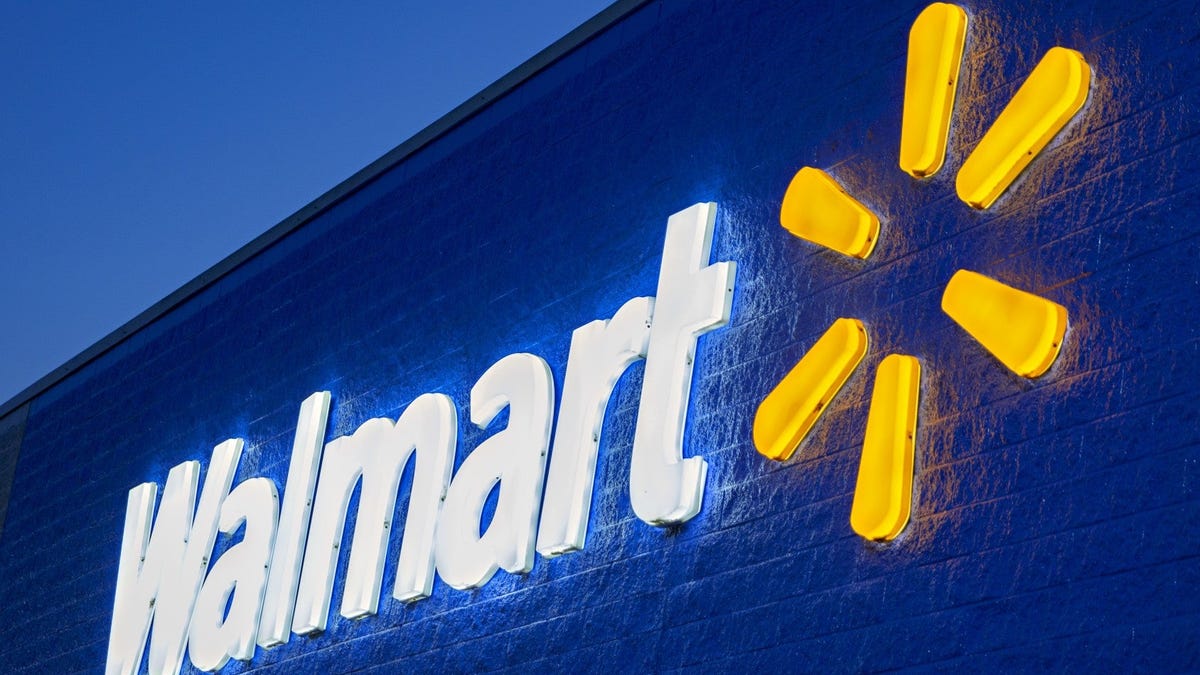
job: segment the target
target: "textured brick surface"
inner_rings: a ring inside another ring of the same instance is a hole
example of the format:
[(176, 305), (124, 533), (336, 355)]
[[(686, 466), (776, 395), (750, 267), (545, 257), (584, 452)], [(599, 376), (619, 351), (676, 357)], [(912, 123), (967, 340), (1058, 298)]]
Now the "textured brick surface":
[(24, 405), (10, 413), (0, 420), (0, 540), (2, 540), (8, 502), (10, 497), (26, 421), (28, 416), (29, 406)]
[[(237, 477), (269, 476), (282, 487), (297, 407), (314, 390), (332, 391), (331, 439), (376, 416), (394, 417), (423, 391), (446, 392), (460, 407), (459, 461), (487, 435), (467, 423), (467, 391), (481, 372), (505, 354), (526, 350), (547, 358), (561, 387), (571, 329), (611, 314), (629, 297), (653, 294), (666, 217), (698, 200), (719, 202), (713, 259), (738, 261), (732, 324), (700, 340), (687, 443), (711, 463), (704, 509), (685, 526), (661, 531), (633, 518), (626, 487), (642, 367), (625, 374), (609, 407), (586, 549), (464, 593), (437, 583), (432, 598), (409, 606), (383, 598), (379, 616), (354, 623), (333, 615), (327, 632), (228, 665), (223, 672), (287, 673), (579, 669), (667, 670), (1054, 669), (1199, 670), (1200, 440), (1195, 382), (1200, 374), (1200, 226), (1185, 206), (1200, 197), (1200, 30), (1193, 3), (979, 3), (969, 5), (971, 24), (947, 166), (933, 179), (916, 183), (896, 167), (907, 30), (923, 3), (855, 2), (816, 6), (763, 2), (653, 2), (32, 402), (0, 544), (0, 672), (95, 672), (103, 667), (126, 492), (237, 436), (249, 444)], [(1057, 43), (1082, 51), (1096, 74), (1085, 110), (991, 210), (975, 213), (954, 198), (953, 173), (1041, 55)], [(850, 531), (848, 520), (873, 367), (893, 350), (915, 354), (924, 364), (913, 522), (889, 545), (866, 544)], [(1048, 375), (1030, 382), (1008, 373), (938, 310), (941, 288), (958, 268), (970, 268), (1053, 299), (1069, 308), (1072, 324), (1063, 354)], [(873, 341), (865, 362), (792, 460), (775, 464), (756, 455), (748, 439), (756, 403), (839, 315), (864, 319)], [(794, 239), (777, 225), (778, 203), (792, 174), (803, 164), (826, 169), (883, 218), (882, 240), (870, 260), (853, 263)]]

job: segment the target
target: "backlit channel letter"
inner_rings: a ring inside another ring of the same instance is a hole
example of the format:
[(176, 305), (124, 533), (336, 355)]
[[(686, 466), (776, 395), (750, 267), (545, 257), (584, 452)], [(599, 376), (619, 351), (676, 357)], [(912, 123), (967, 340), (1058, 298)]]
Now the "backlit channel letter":
[(700, 509), (708, 464), (699, 456), (684, 458), (683, 437), (692, 378), (697, 336), (729, 323), (735, 272), (735, 262), (709, 263), (717, 204), (702, 202), (669, 217), (655, 302), (654, 317), (648, 345), (643, 386), (634, 441), (630, 480), (630, 496), (636, 516), (654, 526), (682, 522), (694, 517)]
[(557, 422), (537, 543), (537, 551), (547, 558), (582, 549), (584, 545), (594, 485), (599, 443), (606, 407), (617, 381), (629, 366), (645, 356), (652, 322), (653, 298), (641, 297), (626, 302), (611, 320), (597, 320), (576, 329), (573, 333), (559, 415)]
[[(437, 529), (437, 571), (447, 584), (460, 590), (484, 585), (499, 568), (515, 574), (531, 571), (534, 559), (535, 533), (541, 502), (544, 472), (554, 410), (554, 382), (547, 362), (531, 353), (509, 354), (486, 370), (471, 390), (470, 421), (483, 430), (507, 407), (509, 414), (507, 427), (482, 442), (461, 464), (446, 495), (442, 516)], [(482, 514), (487, 498), (498, 482), (499, 494), (494, 515), (486, 531), (480, 533)]]
[(360, 618), (377, 612), (387, 548), (401, 476), (408, 461), (415, 456), (414, 482), (402, 541), (397, 586), (403, 600), (426, 596), (432, 583), (433, 533), (443, 495), (448, 483), (457, 439), (457, 419), (452, 401), (445, 394), (422, 394), (410, 404), (395, 423), (385, 418), (368, 419), (351, 435), (332, 440), (325, 449), (295, 609), (293, 632), (302, 635), (323, 631), (327, 623), (334, 581), (350, 499), (361, 478), (362, 486), (340, 614), (347, 618)]

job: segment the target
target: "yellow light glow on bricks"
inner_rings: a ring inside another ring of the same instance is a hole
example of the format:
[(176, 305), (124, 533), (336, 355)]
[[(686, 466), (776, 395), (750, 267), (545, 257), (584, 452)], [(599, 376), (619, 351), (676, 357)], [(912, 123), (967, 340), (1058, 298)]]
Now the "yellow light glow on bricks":
[(843, 385), (861, 361), (866, 352), (868, 339), (864, 325), (857, 319), (841, 318), (836, 320), (814, 345), (764, 399), (758, 408), (753, 425), (753, 438), (757, 450), (766, 457), (781, 461), (789, 458)]
[(956, 188), (959, 198), (974, 208), (985, 209), (1001, 195), (1029, 163), (1081, 108), (1087, 97), (1090, 81), (1090, 69), (1080, 52), (1055, 46), (1046, 53), (964, 163), (957, 176)]
[(804, 166), (793, 178), (787, 189), (781, 207), (780, 218), (782, 226), (798, 237), (856, 258), (863, 259), (871, 254), (879, 235), (879, 219), (867, 208), (844, 191), (834, 179), (819, 169)]
[(964, 10), (952, 4), (934, 3), (923, 10), (910, 30), (899, 164), (904, 171), (917, 178), (935, 174), (943, 164), (964, 45), (967, 17)]
[(1054, 362), (1061, 348), (1068, 321), (1067, 308), (1049, 300), (1011, 287), (983, 275), (966, 270), (958, 270), (948, 283), (942, 298), (942, 309), (947, 314), (1008, 368), (1019, 375), (1031, 378), (1044, 374)]
[(882, 361), (877, 370), (850, 519), (852, 529), (862, 537), (873, 540), (892, 540), (903, 530), (910, 517), (914, 459), (914, 443), (919, 397), (920, 363), (915, 357), (892, 353)]

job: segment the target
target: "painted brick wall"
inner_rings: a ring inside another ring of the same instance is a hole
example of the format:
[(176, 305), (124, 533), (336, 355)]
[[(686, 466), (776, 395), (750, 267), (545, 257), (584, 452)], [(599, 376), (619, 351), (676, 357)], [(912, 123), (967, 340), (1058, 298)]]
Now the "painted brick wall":
[[(661, 531), (637, 521), (629, 506), (627, 480), (642, 366), (625, 374), (609, 407), (586, 549), (465, 593), (437, 584), (432, 598), (409, 606), (383, 598), (379, 616), (355, 623), (333, 615), (328, 631), (226, 666), (225, 673), (527, 670), (532, 667), (645, 670), (1074, 669), (1200, 669), (1197, 402), (1200, 226), (1185, 206), (1200, 196), (1200, 28), (1193, 3), (974, 2), (947, 166), (931, 180), (915, 182), (896, 167), (907, 31), (923, 3), (864, 1), (813, 6), (763, 2), (652, 2), (32, 402), (0, 540), (0, 672), (95, 672), (103, 669), (127, 490), (188, 459), (206, 461), (214, 444), (233, 436), (248, 442), (237, 480), (264, 474), (283, 486), (298, 404), (314, 390), (333, 392), (329, 438), (348, 434), (369, 417), (392, 417), (423, 391), (447, 392), (460, 408), (459, 463), (486, 435), (467, 421), (467, 392), (481, 372), (505, 354), (528, 350), (549, 360), (560, 389), (571, 329), (611, 314), (628, 298), (653, 294), (667, 215), (702, 200), (720, 204), (712, 259), (739, 263), (732, 323), (700, 340), (687, 444), (711, 463), (703, 511), (684, 526)], [(1083, 112), (992, 209), (974, 212), (953, 197), (953, 173), (1042, 54), (1055, 44), (1080, 50), (1094, 69), (1092, 92)], [(873, 367), (894, 350), (919, 356), (924, 368), (913, 519), (902, 537), (887, 545), (865, 543), (850, 531), (848, 520)], [(1072, 320), (1064, 352), (1048, 375), (1030, 382), (1011, 375), (939, 311), (940, 290), (959, 267), (977, 270), (1066, 305)], [(866, 321), (873, 343), (861, 368), (791, 461), (772, 463), (754, 452), (749, 435), (756, 404), (839, 315)], [(804, 164), (826, 169), (883, 218), (882, 241), (869, 261), (851, 262), (795, 239), (778, 226), (778, 205), (791, 175)]]
[(9, 499), (15, 474), (23, 433), (29, 410), (29, 405), (23, 405), (18, 408), (0, 420), (0, 537), (2, 537)]

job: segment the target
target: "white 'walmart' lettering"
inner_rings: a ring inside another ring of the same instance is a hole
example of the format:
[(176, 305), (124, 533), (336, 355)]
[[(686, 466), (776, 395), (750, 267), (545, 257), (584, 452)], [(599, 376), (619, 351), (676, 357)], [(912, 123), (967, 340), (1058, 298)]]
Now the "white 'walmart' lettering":
[[(682, 444), (697, 336), (729, 322), (736, 263), (709, 263), (716, 204), (696, 204), (669, 217), (656, 298), (632, 298), (609, 320), (593, 321), (573, 331), (559, 416), (554, 426), (554, 382), (547, 362), (534, 354), (511, 354), (489, 367), (470, 391), (470, 421), (483, 429), (506, 408), (508, 425), (481, 443), (451, 477), (458, 436), (456, 408), (448, 396), (430, 393), (417, 397), (396, 420), (370, 419), (353, 433), (323, 445), (331, 394), (315, 392), (301, 405), (282, 506), (273, 480), (253, 477), (230, 489), (245, 443), (233, 438), (215, 447), (202, 490), (198, 490), (200, 462), (187, 461), (170, 470), (156, 518), (157, 484), (145, 483), (129, 491), (106, 667), (108, 675), (138, 672), (149, 637), (148, 667), (152, 673), (178, 673), (186, 650), (197, 669), (218, 670), (231, 658), (249, 660), (257, 645), (266, 648), (326, 629), (345, 521), (353, 490), (362, 483), (340, 614), (355, 619), (376, 613), (399, 484), (407, 463), (416, 462), (392, 597), (402, 601), (418, 601), (431, 593), (434, 572), (457, 590), (482, 586), (500, 569), (519, 574), (532, 569), (535, 550), (548, 558), (583, 548), (604, 413), (616, 381), (634, 361), (647, 359), (631, 461), (630, 496), (635, 514), (648, 524), (663, 525), (687, 521), (699, 512), (708, 465), (700, 455), (684, 458)], [(217, 532), (232, 535), (245, 524), (244, 536), (209, 567)], [(484, 503), (498, 482), (500, 494), (490, 526), (479, 532)], [(548, 476), (543, 490), (552, 425), (555, 431)]]

